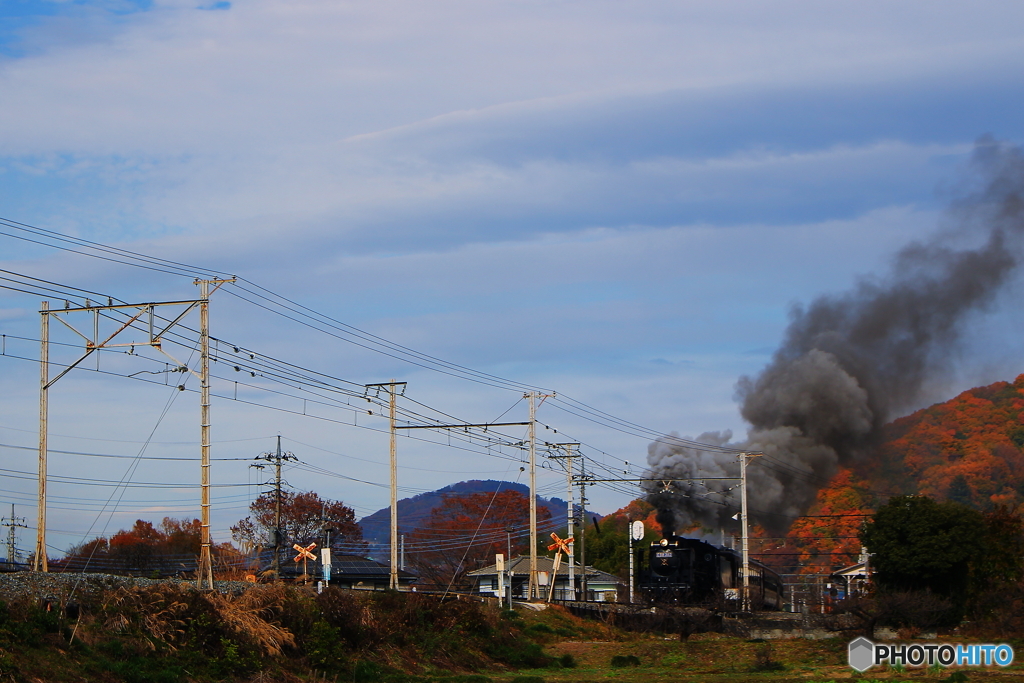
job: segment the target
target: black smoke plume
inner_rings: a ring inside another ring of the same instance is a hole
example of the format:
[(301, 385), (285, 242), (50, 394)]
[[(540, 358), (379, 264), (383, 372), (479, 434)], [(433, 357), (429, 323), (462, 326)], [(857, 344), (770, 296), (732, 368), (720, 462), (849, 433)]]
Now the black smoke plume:
[[(861, 279), (848, 293), (820, 296), (808, 306), (794, 308), (783, 342), (768, 366), (755, 377), (741, 377), (736, 388), (742, 416), (750, 425), (746, 442), (730, 444), (731, 432), (701, 434), (694, 441), (765, 453), (748, 468), (748, 502), (752, 519), (772, 530), (782, 531), (811, 505), (818, 490), (834, 476), (840, 466), (870, 455), (884, 424), (920, 399), (924, 381), (943, 374), (972, 313), (986, 310), (1022, 261), (1024, 226), (1024, 155), (1019, 149), (984, 138), (977, 143), (970, 163), (979, 188), (954, 204), (947, 213), (950, 226), (926, 242), (913, 242), (897, 253), (887, 276)], [(737, 454), (689, 446), (672, 433), (648, 446), (647, 499), (659, 509), (659, 520), (666, 534), (698, 522), (710, 528), (724, 528), (738, 508), (737, 482), (720, 480), (672, 483), (667, 480), (738, 476)]]

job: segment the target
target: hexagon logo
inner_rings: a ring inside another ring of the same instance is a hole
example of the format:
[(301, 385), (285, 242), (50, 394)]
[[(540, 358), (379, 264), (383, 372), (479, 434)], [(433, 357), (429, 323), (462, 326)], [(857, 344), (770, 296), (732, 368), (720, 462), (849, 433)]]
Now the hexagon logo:
[(848, 648), (848, 662), (851, 668), (859, 672), (864, 672), (874, 664), (874, 645), (871, 641), (864, 637), (860, 637), (850, 642)]

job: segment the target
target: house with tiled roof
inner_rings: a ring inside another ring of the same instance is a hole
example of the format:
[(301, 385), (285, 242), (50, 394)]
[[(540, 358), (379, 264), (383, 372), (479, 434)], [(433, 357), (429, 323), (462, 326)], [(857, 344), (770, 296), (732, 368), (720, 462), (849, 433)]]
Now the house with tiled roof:
[[(529, 556), (519, 556), (506, 563), (506, 572), (502, 582), (496, 564), (468, 573), (467, 578), (473, 582), (472, 592), (476, 594), (504, 598), (511, 582), (512, 599), (527, 599), (530, 560)], [(563, 561), (556, 575), (552, 575), (553, 557), (537, 556), (538, 579), (543, 597), (547, 597), (552, 582), (554, 583), (553, 600), (558, 601), (582, 599), (582, 569), (578, 563), (574, 564), (575, 588), (569, 585), (568, 561)], [(615, 602), (620, 588), (620, 580), (616, 576), (587, 566), (587, 600), (602, 602)]]

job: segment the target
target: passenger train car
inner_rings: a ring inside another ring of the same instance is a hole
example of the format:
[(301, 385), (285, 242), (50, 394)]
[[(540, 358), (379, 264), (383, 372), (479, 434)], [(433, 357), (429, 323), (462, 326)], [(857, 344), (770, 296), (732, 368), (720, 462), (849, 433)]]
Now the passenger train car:
[[(716, 546), (701, 540), (676, 536), (671, 536), (651, 544), (647, 566), (641, 574), (639, 584), (640, 590), (648, 599), (658, 602), (668, 601), (688, 604), (716, 606), (726, 609), (739, 609), (742, 585), (742, 556), (734, 549)], [(758, 561), (750, 560), (749, 590), (750, 610), (782, 610), (785, 602), (784, 587), (778, 574)]]

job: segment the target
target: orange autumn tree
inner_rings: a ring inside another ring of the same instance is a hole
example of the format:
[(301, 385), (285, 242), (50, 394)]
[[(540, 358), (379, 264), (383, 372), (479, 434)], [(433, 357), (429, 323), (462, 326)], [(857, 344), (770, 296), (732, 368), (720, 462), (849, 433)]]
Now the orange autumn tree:
[(819, 491), (815, 502), (805, 515), (795, 520), (786, 536), (785, 543), (793, 560), (792, 570), (796, 573), (809, 574), (829, 573), (835, 569), (855, 563), (859, 555), (861, 546), (858, 535), (863, 524), (873, 512), (873, 500), (866, 482), (857, 477), (848, 468), (841, 468), (830, 484)]
[[(446, 496), (441, 504), (433, 508), (427, 520), (406, 537), (407, 554), (423, 583), (444, 590), (448, 585), (459, 584), (467, 572), (493, 563), (496, 554), (507, 554), (508, 536), (506, 530), (512, 528), (512, 554), (527, 552), (529, 541), (522, 538), (522, 531), (529, 529), (529, 497), (518, 491), (509, 489), (495, 493), (489, 492)], [(542, 529), (550, 526), (551, 514), (545, 506), (539, 506), (537, 510), (538, 526)]]
[[(356, 520), (354, 510), (340, 501), (322, 498), (315, 492), (293, 492), (285, 490), (281, 492), (281, 547), (290, 551), (292, 544), (298, 543), (304, 546), (312, 542), (324, 543), (325, 529), (331, 529), (331, 544), (333, 548), (354, 552), (363, 550), (365, 546), (362, 537), (362, 529)], [(250, 515), (231, 527), (232, 536), (235, 541), (251, 547), (274, 547), (275, 523), (277, 504), (275, 491), (262, 494), (250, 504)]]
[(157, 573), (162, 575), (192, 571), (200, 551), (201, 539), (201, 524), (199, 520), (164, 518), (158, 528), (146, 520), (137, 520), (131, 528), (118, 531), (109, 538), (99, 537), (69, 549), (64, 558), (52, 564), (56, 570), (79, 571), (95, 571), (112, 573), (145, 574)]
[(884, 440), (876, 456), (855, 466), (859, 475), (871, 481), (884, 497), (907, 494), (920, 494), (960, 503), (979, 510), (987, 510), (999, 505), (1020, 505), (1024, 500), (1024, 374), (1011, 383), (1000, 382), (966, 391), (951, 400), (931, 406), (894, 421), (883, 429)]

